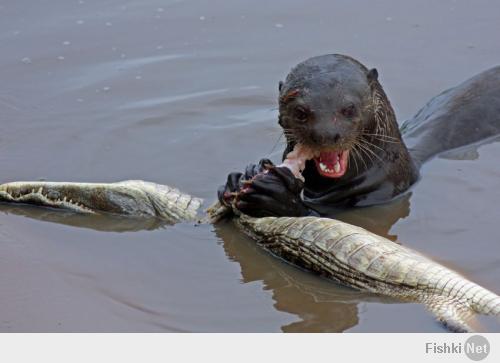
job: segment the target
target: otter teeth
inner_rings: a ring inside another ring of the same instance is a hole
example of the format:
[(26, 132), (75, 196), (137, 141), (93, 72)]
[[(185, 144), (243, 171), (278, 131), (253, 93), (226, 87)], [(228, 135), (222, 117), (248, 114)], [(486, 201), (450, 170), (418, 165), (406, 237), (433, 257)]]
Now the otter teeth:
[(324, 163), (320, 162), (319, 165), (320, 169), (324, 172), (329, 172), (330, 174), (333, 170), (335, 173), (339, 173), (341, 168), (339, 161), (337, 161), (334, 165), (334, 170), (329, 169)]
[(320, 163), (319, 166), (320, 164), (320, 169), (324, 172), (330, 173), (333, 171), (327, 167), (324, 163)]

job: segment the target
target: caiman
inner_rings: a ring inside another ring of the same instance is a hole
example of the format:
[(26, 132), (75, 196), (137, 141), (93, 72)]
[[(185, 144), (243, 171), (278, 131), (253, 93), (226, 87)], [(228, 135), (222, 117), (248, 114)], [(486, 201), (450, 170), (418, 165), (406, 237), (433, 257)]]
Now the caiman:
[[(424, 304), (431, 313), (450, 330), (456, 332), (470, 332), (476, 330), (474, 315), (481, 314), (500, 317), (500, 297), (457, 273), (408, 248), (358, 227), (334, 219), (314, 217), (271, 217), (255, 218), (242, 214), (235, 209), (233, 214), (236, 225), (262, 247), (288, 261), (355, 289), (391, 297), (406, 302), (416, 302)], [(0, 201), (15, 203), (25, 203), (92, 214), (111, 213), (134, 216), (159, 218), (172, 223), (184, 221), (216, 221), (232, 211), (227, 207), (217, 203), (209, 209), (206, 217), (198, 214), (203, 200), (185, 194), (174, 188), (144, 181), (125, 181), (116, 183), (15, 182), (0, 185)]]

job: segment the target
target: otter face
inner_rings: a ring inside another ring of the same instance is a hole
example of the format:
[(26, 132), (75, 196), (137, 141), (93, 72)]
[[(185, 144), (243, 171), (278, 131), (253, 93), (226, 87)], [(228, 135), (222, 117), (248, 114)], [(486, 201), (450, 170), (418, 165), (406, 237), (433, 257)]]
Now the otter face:
[(314, 150), (317, 170), (323, 177), (338, 178), (344, 175), (348, 168), (349, 153), (373, 121), (371, 102), (372, 97), (371, 84), (372, 80), (377, 78), (376, 70), (369, 71), (361, 64), (349, 57), (338, 55), (326, 55), (309, 59), (293, 68), (284, 83), (280, 83), (279, 118), (279, 123), (282, 127), (289, 143), (295, 144), (300, 143)]

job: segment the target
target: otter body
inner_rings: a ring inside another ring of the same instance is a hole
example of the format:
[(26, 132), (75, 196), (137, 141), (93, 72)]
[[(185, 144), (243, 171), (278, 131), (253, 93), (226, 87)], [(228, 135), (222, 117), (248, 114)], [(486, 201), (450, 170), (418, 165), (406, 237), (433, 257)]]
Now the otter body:
[[(259, 167), (252, 165), (244, 173), (233, 173), (229, 175), (227, 184), (219, 190), (219, 199), (226, 203), (236, 201), (236, 205), (244, 212), (254, 216), (281, 215), (329, 215), (335, 210), (357, 206), (365, 206), (387, 202), (405, 193), (419, 179), (419, 168), (423, 163), (441, 152), (480, 142), (500, 134), (500, 66), (485, 71), (465, 82), (440, 94), (427, 103), (413, 118), (405, 122), (400, 131), (394, 111), (378, 79), (378, 72), (374, 69), (370, 70), (351, 57), (335, 54), (312, 57), (293, 68), (284, 82), (280, 82), (279, 113), (279, 124), (283, 129), (287, 142), (283, 158), (299, 143), (316, 150), (318, 155), (312, 160), (308, 160), (303, 175), (306, 183), (298, 186), (292, 174), (284, 171), (262, 173), (262, 160)], [(302, 205), (297, 206), (297, 189), (303, 189), (300, 199)], [(280, 203), (280, 209), (273, 207), (273, 203)], [(294, 200), (293, 204), (287, 205), (287, 199)]]
[(420, 165), (434, 156), (443, 152), (464, 146), (483, 142), (500, 135), (500, 66), (496, 66), (480, 73), (460, 84), (443, 92), (429, 101), (413, 118), (403, 123), (401, 128), (404, 140), (409, 149), (411, 155), (416, 164)]

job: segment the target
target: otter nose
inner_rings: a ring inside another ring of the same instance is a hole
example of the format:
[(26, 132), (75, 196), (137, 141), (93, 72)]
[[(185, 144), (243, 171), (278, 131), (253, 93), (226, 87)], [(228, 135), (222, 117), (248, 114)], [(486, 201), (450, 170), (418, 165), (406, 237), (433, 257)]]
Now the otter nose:
[(320, 134), (316, 133), (314, 133), (310, 135), (311, 142), (312, 141), (319, 146), (326, 146), (330, 145), (335, 144), (340, 141), (341, 137), (339, 133), (333, 133), (335, 134), (328, 133), (324, 133)]
[(314, 133), (313, 132), (310, 136), (311, 139), (314, 143), (322, 145), (324, 141), (324, 137), (321, 135)]

